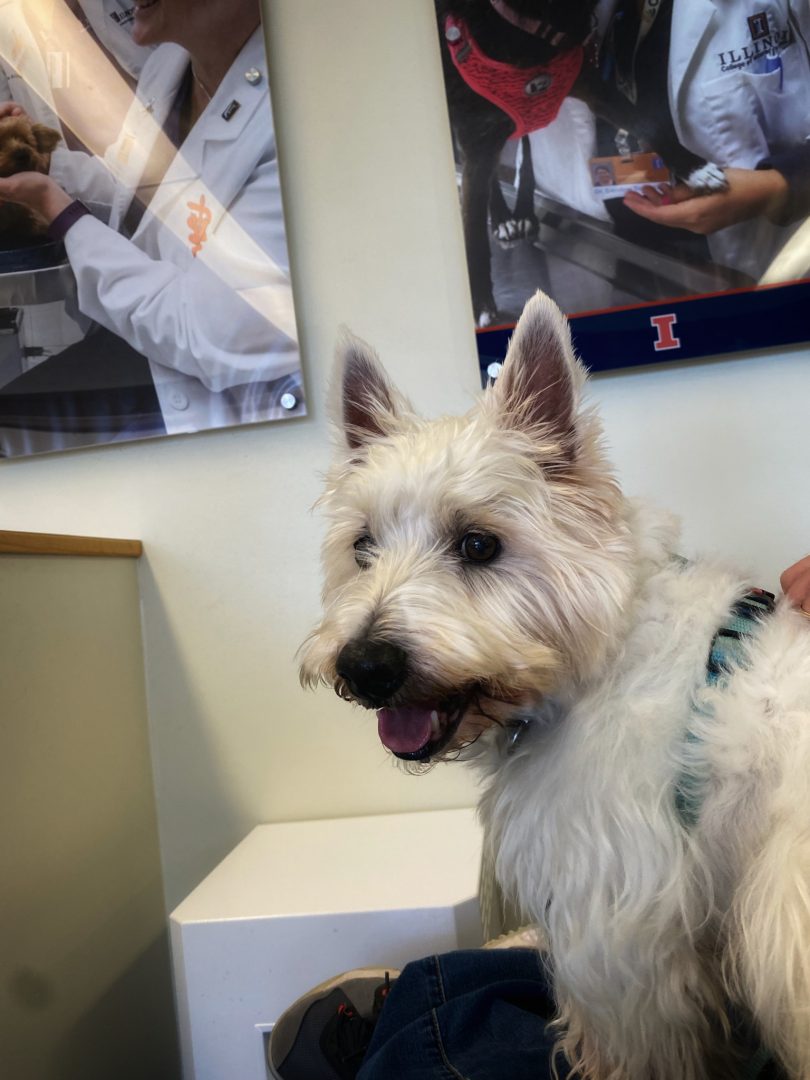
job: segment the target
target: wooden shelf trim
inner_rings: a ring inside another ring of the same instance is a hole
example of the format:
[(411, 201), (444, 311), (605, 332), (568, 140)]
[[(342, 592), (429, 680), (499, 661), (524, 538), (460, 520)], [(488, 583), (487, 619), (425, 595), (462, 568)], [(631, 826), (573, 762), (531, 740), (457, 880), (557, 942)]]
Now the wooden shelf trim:
[(94, 556), (139, 558), (142, 554), (143, 546), (141, 541), (136, 540), (77, 536), (56, 534), (21, 532), (0, 530), (0, 554)]

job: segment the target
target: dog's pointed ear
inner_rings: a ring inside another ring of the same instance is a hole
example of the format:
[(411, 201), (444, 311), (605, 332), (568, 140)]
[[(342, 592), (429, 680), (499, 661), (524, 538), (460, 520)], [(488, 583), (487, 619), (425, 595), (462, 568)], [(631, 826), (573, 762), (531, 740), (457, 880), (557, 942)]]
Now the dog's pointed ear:
[(492, 391), (501, 424), (551, 436), (558, 442), (565, 457), (572, 461), (576, 455), (576, 419), (581, 387), (585, 378), (584, 370), (574, 354), (568, 322), (556, 304), (545, 294), (537, 292), (527, 303), (512, 336), (503, 368)]
[(332, 403), (332, 414), (337, 427), (343, 434), (350, 449), (355, 450), (391, 431), (405, 403), (388, 378), (375, 351), (364, 341), (343, 327), (337, 344)]
[(61, 140), (59, 132), (41, 123), (33, 123), (31, 130), (36, 142), (37, 150), (41, 153), (51, 153), (56, 147)]

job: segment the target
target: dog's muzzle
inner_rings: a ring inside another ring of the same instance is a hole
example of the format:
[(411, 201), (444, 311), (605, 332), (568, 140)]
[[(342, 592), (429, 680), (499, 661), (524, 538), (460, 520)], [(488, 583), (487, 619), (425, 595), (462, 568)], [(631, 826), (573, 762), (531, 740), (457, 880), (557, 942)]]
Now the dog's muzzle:
[(404, 684), (408, 671), (408, 656), (401, 647), (389, 641), (365, 639), (350, 642), (341, 649), (336, 661), (336, 673), (344, 682), (355, 699), (370, 708), (382, 706), (388, 703), (392, 697)]
[(334, 667), (340, 683), (336, 688), (342, 696), (349, 696), (364, 707), (377, 710), (378, 733), (383, 745), (398, 757), (406, 760), (426, 761), (446, 747), (458, 728), (467, 703), (457, 698), (433, 702), (403, 703), (401, 692), (410, 674), (408, 656), (404, 649), (392, 642), (367, 638), (350, 642), (340, 650)]

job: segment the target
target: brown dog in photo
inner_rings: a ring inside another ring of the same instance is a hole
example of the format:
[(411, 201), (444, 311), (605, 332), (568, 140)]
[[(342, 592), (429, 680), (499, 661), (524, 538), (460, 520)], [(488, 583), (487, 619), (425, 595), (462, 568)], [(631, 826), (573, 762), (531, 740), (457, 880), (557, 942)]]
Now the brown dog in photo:
[[(33, 123), (24, 115), (0, 118), (0, 177), (8, 177), (21, 172), (33, 171), (47, 173), (49, 168), (50, 154), (62, 138), (60, 133), (42, 123)], [(16, 248), (29, 246), (39, 241), (46, 231), (46, 227), (31, 211), (20, 205), (0, 202), (0, 249), (10, 250)]]

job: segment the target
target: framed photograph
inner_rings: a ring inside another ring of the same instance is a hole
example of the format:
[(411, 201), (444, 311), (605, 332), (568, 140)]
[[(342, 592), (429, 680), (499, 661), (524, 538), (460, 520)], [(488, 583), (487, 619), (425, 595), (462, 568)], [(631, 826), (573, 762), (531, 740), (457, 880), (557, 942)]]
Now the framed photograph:
[(0, 458), (286, 419), (306, 413), (259, 0), (196, 5), (188, 17), (184, 5), (133, 4), (127, 0), (1, 0), (0, 5)]
[(454, 149), (482, 378), (496, 376), (512, 329), (526, 300), (539, 288), (550, 294), (570, 318), (576, 349), (593, 371), (770, 347), (810, 339), (810, 246), (795, 235), (810, 212), (810, 7), (805, 0), (731, 0), (720, 19), (713, 6), (697, 0), (614, 0), (565, 4), (544, 0), (436, 0), (437, 23)]

